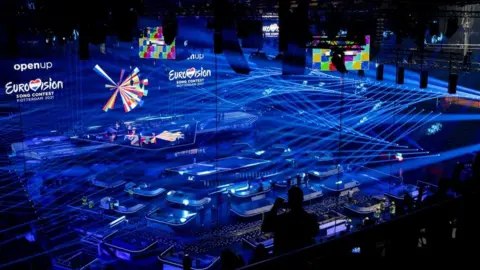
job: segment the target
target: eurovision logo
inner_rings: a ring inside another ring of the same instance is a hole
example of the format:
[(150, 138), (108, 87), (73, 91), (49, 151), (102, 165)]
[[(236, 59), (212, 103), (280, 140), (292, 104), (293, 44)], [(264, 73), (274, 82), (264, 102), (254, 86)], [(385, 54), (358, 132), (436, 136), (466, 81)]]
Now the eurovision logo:
[(186, 86), (199, 86), (204, 84), (205, 82), (205, 78), (211, 77), (211, 70), (207, 69), (204, 69), (202, 66), (200, 69), (196, 69), (192, 67), (186, 70), (182, 71), (180, 71), (170, 70), (169, 75), (169, 80), (172, 81), (176, 81), (177, 87)]
[(16, 94), (17, 102), (25, 102), (52, 99), (54, 98), (54, 91), (49, 91), (52, 90), (64, 89), (64, 83), (61, 81), (56, 81), (51, 78), (47, 81), (43, 81), (39, 78), (30, 81), (29, 82), (17, 84), (13, 82), (8, 82), (5, 86), (5, 91), (6, 95)]
[(263, 32), (265, 37), (278, 37), (279, 33), (279, 27), (277, 23), (272, 23), (272, 24), (265, 26), (263, 26)]

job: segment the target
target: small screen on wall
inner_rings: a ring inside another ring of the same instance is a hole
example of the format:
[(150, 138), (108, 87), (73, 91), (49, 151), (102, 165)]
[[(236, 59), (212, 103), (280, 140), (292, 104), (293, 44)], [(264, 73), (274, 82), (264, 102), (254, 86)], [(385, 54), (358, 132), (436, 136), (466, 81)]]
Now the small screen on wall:
[(142, 35), (139, 39), (139, 57), (146, 59), (175, 59), (176, 55), (175, 40), (169, 46), (165, 42), (162, 27), (146, 27), (143, 31)]
[[(357, 45), (350, 41), (329, 41), (328, 43), (334, 46), (342, 46), (345, 50), (345, 65), (348, 70), (368, 70), (368, 63), (370, 60), (370, 36), (365, 36), (365, 45)], [(316, 70), (325, 71), (335, 71), (336, 69), (331, 60), (331, 49), (312, 49), (312, 69)]]

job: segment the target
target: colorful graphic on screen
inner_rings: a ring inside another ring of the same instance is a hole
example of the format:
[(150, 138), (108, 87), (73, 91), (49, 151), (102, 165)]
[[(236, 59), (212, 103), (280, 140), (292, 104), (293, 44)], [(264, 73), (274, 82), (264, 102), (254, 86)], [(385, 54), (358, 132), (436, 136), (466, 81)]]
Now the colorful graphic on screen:
[(148, 79), (140, 79), (139, 74), (140, 70), (136, 67), (131, 74), (124, 80), (123, 79), (125, 71), (124, 69), (121, 70), (119, 82), (115, 83), (111, 77), (107, 75), (105, 71), (98, 65), (93, 68), (98, 74), (108, 80), (112, 84), (106, 84), (105, 87), (114, 92), (108, 100), (103, 109), (106, 113), (109, 109), (113, 109), (118, 95), (120, 95), (123, 105), (125, 112), (129, 112), (139, 105), (143, 105), (142, 97), (147, 96), (148, 92), (145, 88), (148, 84)]
[[(351, 41), (329, 41), (328, 43), (334, 46), (336, 45), (345, 48), (345, 65), (348, 70), (367, 70), (370, 59), (370, 36), (365, 36), (366, 44), (362, 46), (360, 45), (353, 45)], [(325, 71), (334, 71), (336, 70), (335, 66), (331, 63), (331, 58), (330, 49), (312, 49), (312, 69), (316, 70)]]
[(164, 39), (162, 27), (147, 27), (144, 31), (144, 36), (139, 39), (139, 57), (146, 59), (176, 59), (175, 39), (171, 45), (167, 45)]

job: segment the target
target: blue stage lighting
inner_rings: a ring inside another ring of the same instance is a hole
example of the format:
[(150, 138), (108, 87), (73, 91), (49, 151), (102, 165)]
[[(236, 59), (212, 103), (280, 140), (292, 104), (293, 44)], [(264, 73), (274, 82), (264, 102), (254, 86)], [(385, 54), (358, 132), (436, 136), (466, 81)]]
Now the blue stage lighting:
[(429, 135), (433, 135), (439, 132), (442, 128), (442, 124), (440, 123), (434, 123), (436, 124), (432, 124), (427, 130), (426, 134)]
[(266, 152), (262, 150), (261, 151), (257, 151), (254, 153), (258, 156), (260, 156)]

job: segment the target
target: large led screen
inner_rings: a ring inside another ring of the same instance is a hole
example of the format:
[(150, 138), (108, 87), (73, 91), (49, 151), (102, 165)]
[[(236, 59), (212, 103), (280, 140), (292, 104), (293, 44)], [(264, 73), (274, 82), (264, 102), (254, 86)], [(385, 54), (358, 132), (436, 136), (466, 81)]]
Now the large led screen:
[(139, 57), (147, 59), (176, 59), (176, 53), (175, 40), (169, 45), (166, 44), (165, 41), (162, 27), (146, 27), (143, 32), (143, 37), (139, 38)]
[[(327, 43), (333, 46), (339, 46), (345, 48), (345, 65), (348, 70), (368, 70), (368, 63), (370, 60), (370, 36), (365, 36), (365, 40), (366, 44), (362, 46), (360, 45), (356, 45), (351, 41), (328, 41)], [(312, 49), (312, 67), (314, 70), (327, 71), (335, 71), (336, 69), (331, 60), (331, 49)]]

